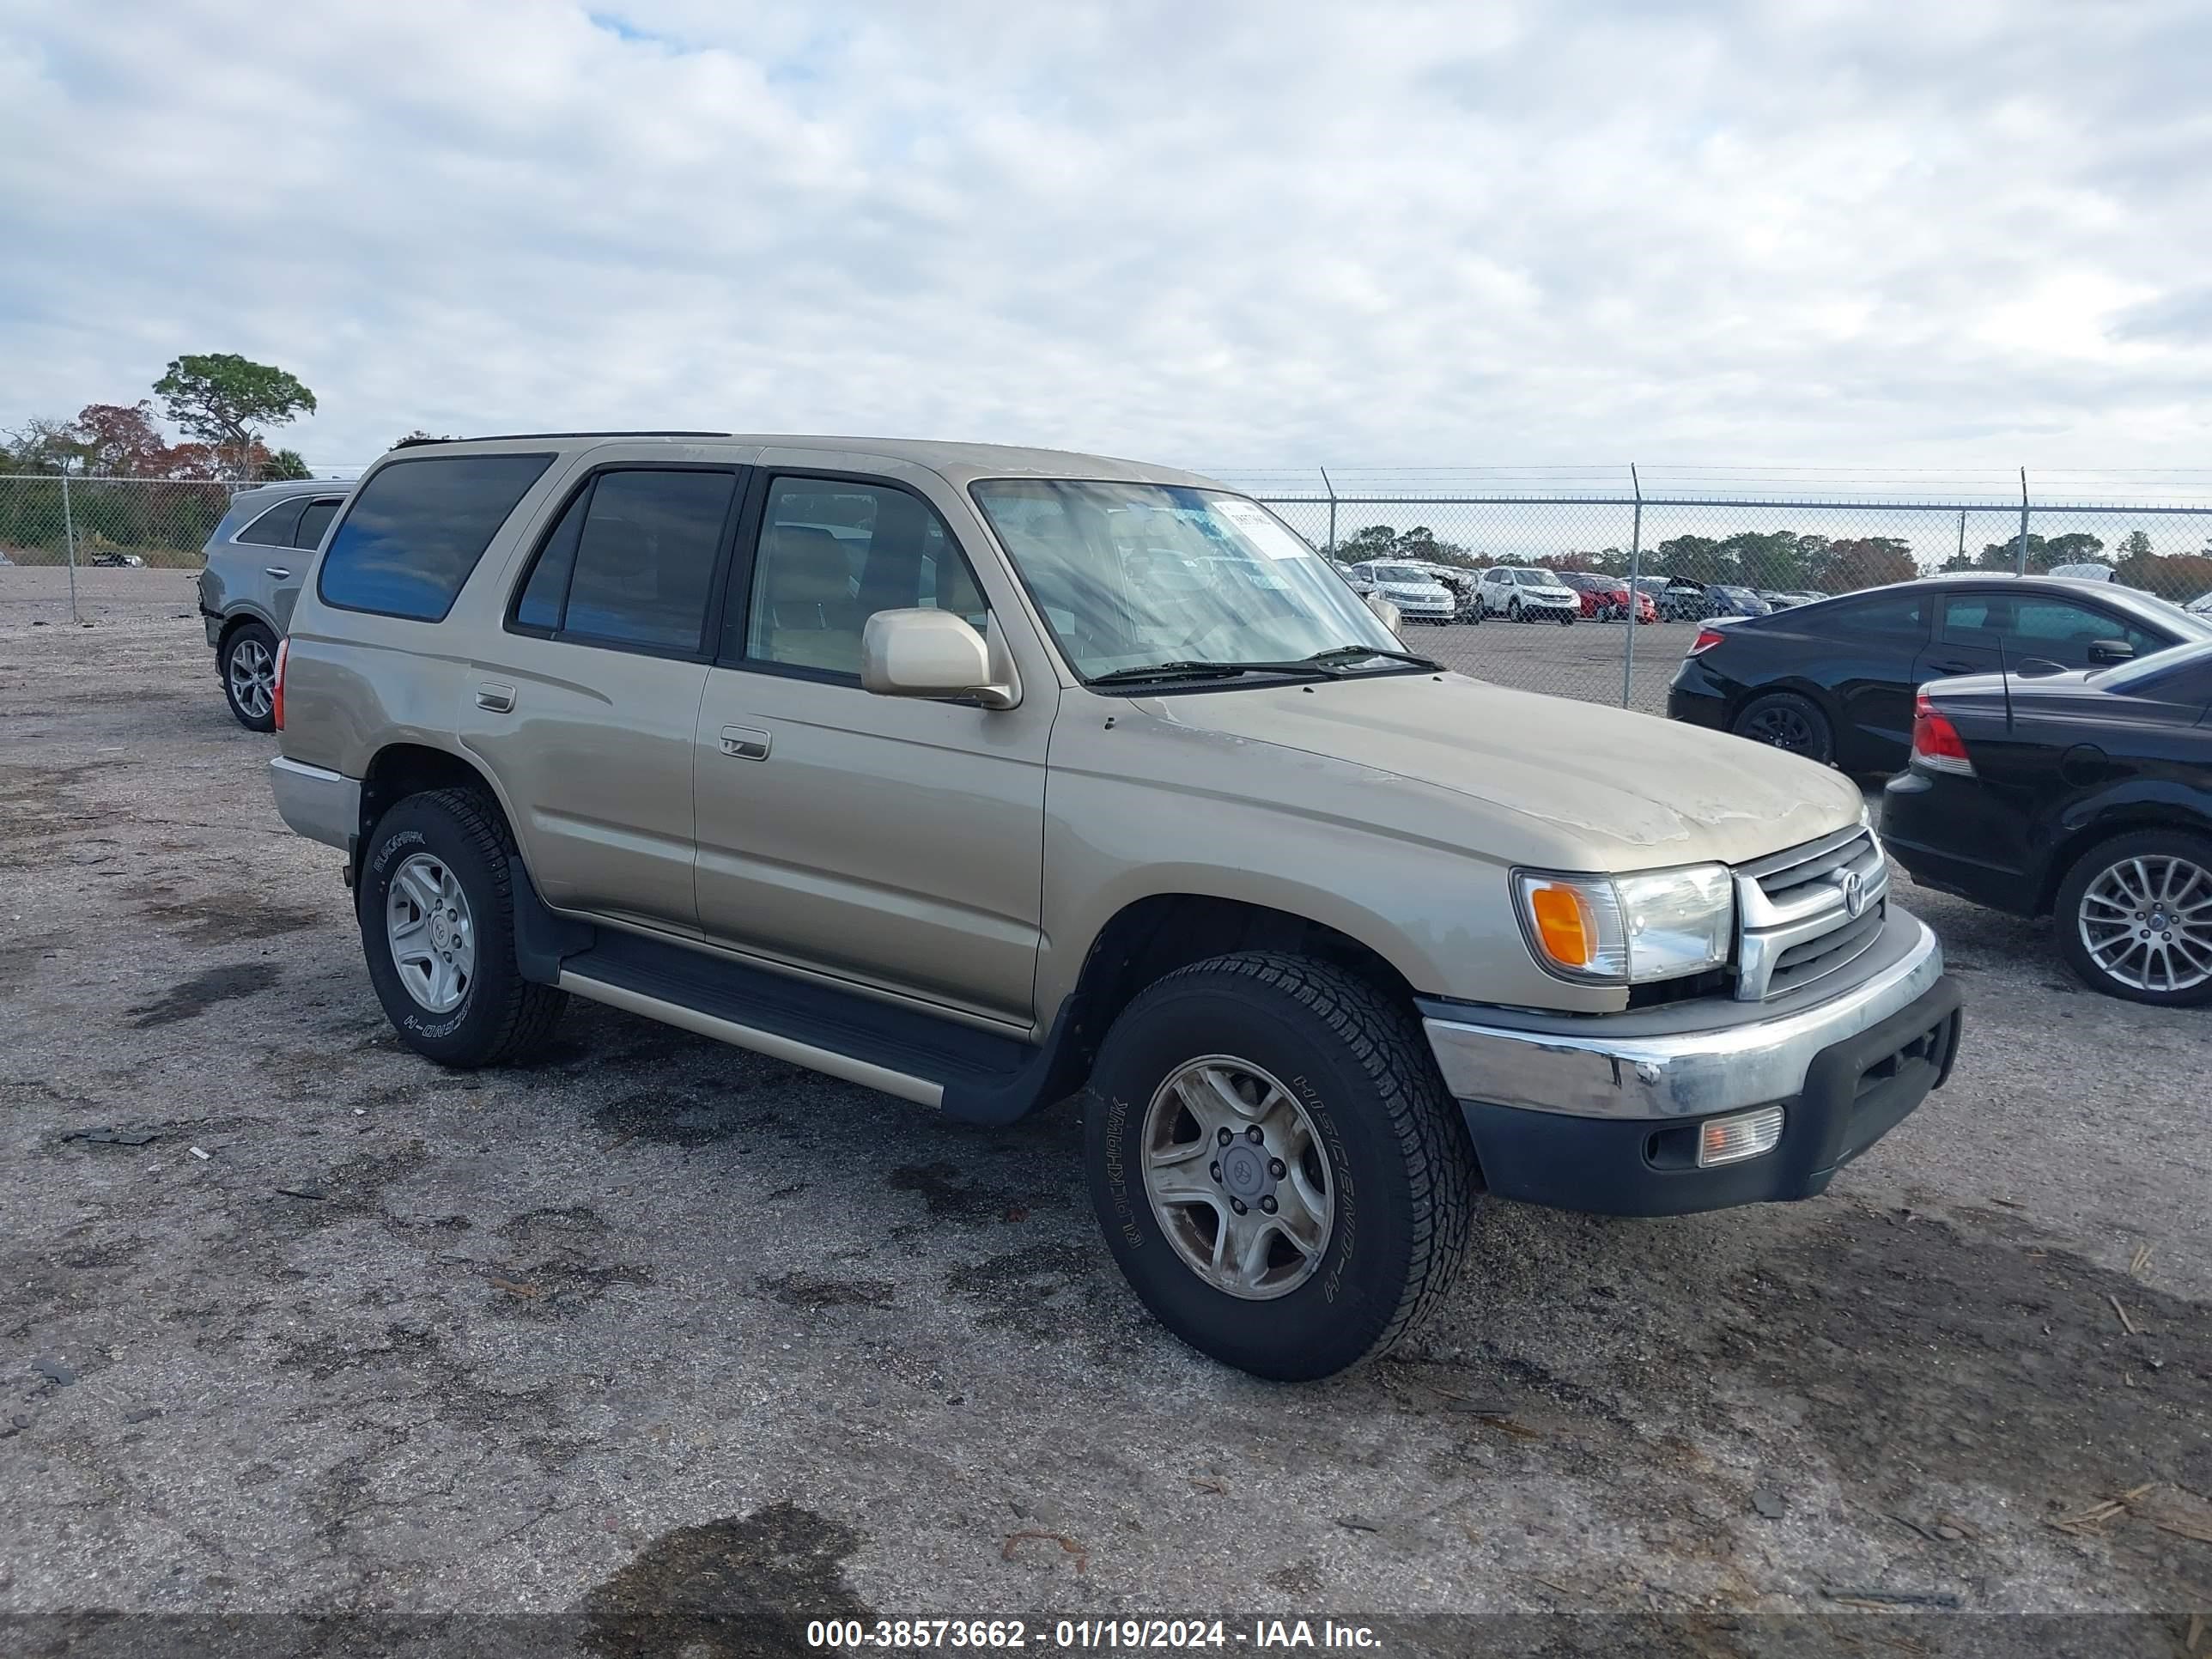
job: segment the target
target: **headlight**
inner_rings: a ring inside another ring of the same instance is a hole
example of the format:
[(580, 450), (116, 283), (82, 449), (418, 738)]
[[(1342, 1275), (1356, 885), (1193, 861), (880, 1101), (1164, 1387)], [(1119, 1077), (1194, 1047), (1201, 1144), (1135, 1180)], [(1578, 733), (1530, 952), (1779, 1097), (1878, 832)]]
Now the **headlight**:
[(1543, 964), (1565, 976), (1592, 983), (1638, 983), (1692, 975), (1726, 963), (1734, 932), (1734, 891), (1727, 866), (1714, 864), (1613, 877), (1515, 872), (1514, 890), (1528, 939)]

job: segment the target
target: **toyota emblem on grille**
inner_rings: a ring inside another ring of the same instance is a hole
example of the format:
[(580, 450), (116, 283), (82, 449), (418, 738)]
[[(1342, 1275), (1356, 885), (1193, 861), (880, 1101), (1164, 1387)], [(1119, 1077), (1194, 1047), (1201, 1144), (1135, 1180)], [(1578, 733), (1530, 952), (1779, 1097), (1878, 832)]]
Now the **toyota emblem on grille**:
[(1847, 916), (1854, 920), (1859, 917), (1864, 909), (1866, 898), (1864, 878), (1856, 871), (1846, 871), (1835, 878), (1841, 891)]

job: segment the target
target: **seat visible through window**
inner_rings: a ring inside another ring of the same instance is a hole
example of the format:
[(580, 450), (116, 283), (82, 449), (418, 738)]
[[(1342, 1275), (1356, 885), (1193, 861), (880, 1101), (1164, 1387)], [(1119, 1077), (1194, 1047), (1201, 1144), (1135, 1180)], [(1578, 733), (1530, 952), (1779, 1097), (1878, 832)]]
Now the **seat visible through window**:
[(770, 489), (757, 561), (746, 630), (746, 655), (752, 659), (859, 678), (865, 622), (880, 611), (922, 607), (950, 610), (981, 629), (988, 621), (985, 603), (964, 561), (937, 514), (920, 498), (890, 487), (787, 477), (777, 479)]

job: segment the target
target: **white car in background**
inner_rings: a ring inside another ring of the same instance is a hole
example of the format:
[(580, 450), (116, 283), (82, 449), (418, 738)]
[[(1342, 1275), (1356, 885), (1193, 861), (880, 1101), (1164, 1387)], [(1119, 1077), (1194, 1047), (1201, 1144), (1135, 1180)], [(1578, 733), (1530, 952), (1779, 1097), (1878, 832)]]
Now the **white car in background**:
[(1450, 590), (1430, 574), (1410, 564), (1392, 561), (1365, 562), (1349, 567), (1347, 574), (1357, 590), (1362, 581), (1370, 584), (1372, 595), (1389, 600), (1405, 621), (1444, 624), (1453, 621), (1457, 604)]
[(1574, 623), (1580, 616), (1581, 600), (1576, 590), (1562, 582), (1555, 572), (1535, 568), (1494, 567), (1482, 573), (1478, 591), (1485, 613), (1516, 621), (1553, 621), (1564, 625)]

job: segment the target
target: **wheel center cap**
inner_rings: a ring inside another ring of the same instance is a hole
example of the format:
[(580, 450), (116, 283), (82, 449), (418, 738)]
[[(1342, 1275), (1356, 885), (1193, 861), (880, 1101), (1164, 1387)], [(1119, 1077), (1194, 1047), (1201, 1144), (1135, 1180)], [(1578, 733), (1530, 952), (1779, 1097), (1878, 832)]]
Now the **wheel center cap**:
[(1219, 1159), (1223, 1188), (1232, 1196), (1250, 1204), (1270, 1189), (1267, 1159), (1262, 1148), (1241, 1140), (1222, 1150)]
[(441, 950), (448, 946), (451, 941), (451, 933), (447, 923), (442, 917), (433, 921), (432, 934), (434, 941)]

